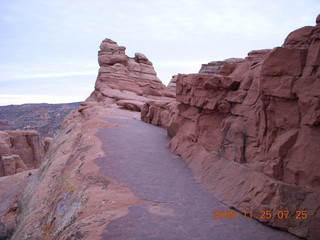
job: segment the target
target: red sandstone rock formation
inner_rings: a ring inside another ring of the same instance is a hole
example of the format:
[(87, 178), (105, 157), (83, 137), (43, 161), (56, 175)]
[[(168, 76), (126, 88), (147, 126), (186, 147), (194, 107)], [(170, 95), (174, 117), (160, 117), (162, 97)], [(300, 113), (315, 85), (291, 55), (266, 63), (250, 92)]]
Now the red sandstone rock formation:
[(125, 47), (116, 45), (117, 43), (109, 39), (105, 39), (101, 44), (98, 56), (98, 60), (100, 67), (95, 86), (95, 90), (87, 100), (101, 101), (105, 101), (108, 99), (114, 99), (117, 105), (133, 111), (140, 111), (144, 103), (150, 99), (159, 99), (160, 96), (170, 95), (163, 84), (158, 78), (152, 64), (144, 54), (136, 53), (134, 58), (130, 58), (125, 55)]
[(93, 160), (100, 157), (105, 153), (99, 148), (101, 144), (95, 136), (95, 132), (100, 128), (106, 128), (114, 125), (101, 119), (104, 116), (118, 116), (140, 118), (138, 112), (145, 102), (158, 99), (167, 99), (167, 95), (172, 94), (158, 79), (150, 61), (142, 54), (136, 54), (134, 58), (127, 57), (124, 52), (125, 48), (118, 46), (113, 40), (106, 39), (102, 42), (98, 60), (100, 67), (94, 91), (88, 99), (80, 105), (78, 111), (72, 111), (66, 119), (58, 136), (52, 140), (46, 154), (46, 160), (41, 166), (36, 180), (29, 185), (21, 200), (20, 212), (14, 234), (11, 239), (24, 239), (28, 238), (37, 239), (72, 239), (77, 236), (86, 239), (98, 239), (108, 222), (126, 214), (129, 207), (142, 201), (134, 196), (129, 189), (103, 175)]
[(244, 59), (236, 58), (231, 58), (223, 61), (213, 61), (207, 64), (202, 64), (202, 66), (200, 70), (199, 69), (199, 73), (216, 73), (220, 72), (222, 68), (226, 65), (230, 65), (232, 62), (234, 65), (243, 60)]
[[(167, 97), (173, 89), (166, 90), (155, 76), (152, 66), (145, 56), (137, 54), (135, 58), (128, 58), (124, 53), (125, 48), (119, 46), (113, 41), (107, 39), (102, 43), (99, 58), (100, 68), (94, 92), (76, 111), (71, 112), (64, 123), (60, 133), (52, 142), (46, 158), (33, 181), (28, 185), (26, 191), (18, 197), (19, 207), (11, 204), (1, 212), (19, 212), (11, 215), (14, 222), (4, 229), (14, 231), (11, 240), (30, 239), (99, 239), (109, 222), (127, 214), (129, 207), (145, 201), (137, 198), (129, 189), (102, 174), (93, 159), (102, 157), (104, 153), (95, 134), (98, 128), (117, 127), (101, 119), (105, 116), (138, 117), (137, 112), (125, 110), (115, 104), (131, 109), (140, 109), (143, 102), (142, 116), (146, 121), (167, 127), (170, 135), (174, 136), (169, 146), (185, 157), (190, 165), (202, 179), (216, 194), (219, 199), (242, 211), (250, 211), (258, 219), (261, 210), (271, 210), (274, 217), (277, 210), (290, 211), (290, 217), (287, 221), (276, 219), (259, 219), (271, 225), (280, 227), (298, 235), (314, 239), (318, 236), (319, 214), (319, 189), (316, 170), (320, 166), (314, 157), (317, 150), (316, 145), (319, 141), (319, 125), (317, 111), (314, 115), (309, 112), (308, 102), (313, 103), (319, 92), (314, 89), (320, 77), (298, 74), (300, 70), (294, 69), (285, 61), (292, 61), (293, 66), (305, 69), (303, 59), (310, 59), (309, 51), (286, 48), (250, 52), (246, 59), (225, 64), (214, 74), (179, 75), (175, 80), (177, 101)], [(308, 212), (308, 218), (303, 220), (293, 218), (297, 210)], [(4, 178), (19, 183), (26, 180), (18, 174)], [(303, 94), (298, 91), (303, 87), (313, 94), (301, 101)], [(311, 87), (304, 86), (295, 87), (303, 78)], [(291, 58), (282, 59), (286, 50)], [(307, 116), (305, 120), (297, 121), (296, 113), (301, 119)], [(298, 158), (302, 159), (306, 163), (299, 165)], [(292, 183), (291, 176), (297, 176)]]
[[(145, 104), (142, 111), (142, 120), (165, 127), (173, 138), (169, 144), (170, 148), (181, 155), (221, 201), (243, 212), (252, 211), (254, 217), (270, 225), (284, 229), (298, 236), (314, 239), (318, 239), (320, 222), (320, 86), (320, 21), (318, 16), (317, 26), (301, 28), (289, 34), (282, 47), (277, 47), (271, 50), (251, 51), (245, 60), (219, 62), (201, 66), (200, 74), (178, 75), (176, 83), (176, 101), (159, 102), (151, 100)], [(289, 211), (290, 215), (287, 220), (277, 218), (278, 211)], [(262, 218), (261, 211), (269, 211), (273, 214), (271, 219)], [(306, 211), (308, 216), (305, 220), (296, 216), (302, 211)]]
[(10, 176), (0, 178), (0, 203), (1, 201), (0, 208), (0, 239), (10, 239), (15, 229), (17, 224), (16, 219), (22, 210), (19, 205), (21, 201), (27, 187), (31, 180), (35, 180), (35, 174), (37, 170), (28, 170), (28, 171)]
[(6, 176), (11, 175), (31, 169), (38, 168), (44, 158), (44, 146), (38, 132), (34, 131), (12, 130), (5, 131), (0, 131), (0, 176)]
[(43, 142), (44, 142), (44, 152), (47, 153), (49, 149), (50, 145), (51, 141), (52, 143), (53, 138), (47, 137), (46, 137)]

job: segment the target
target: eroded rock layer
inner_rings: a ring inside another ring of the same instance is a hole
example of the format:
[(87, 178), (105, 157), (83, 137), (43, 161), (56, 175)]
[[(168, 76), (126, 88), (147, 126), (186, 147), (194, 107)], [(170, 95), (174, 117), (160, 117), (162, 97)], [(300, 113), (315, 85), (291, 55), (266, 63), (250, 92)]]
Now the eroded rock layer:
[[(98, 56), (100, 67), (94, 91), (88, 99), (82, 103), (77, 111), (72, 111), (65, 120), (59, 134), (51, 142), (48, 138), (45, 142), (50, 142), (50, 148), (46, 147), (46, 158), (35, 177), (18, 198), (17, 214), (13, 214), (12, 224), (2, 225), (0, 220), (0, 231), (3, 225), (3, 237), (12, 236), (11, 240), (32, 239), (36, 240), (51, 239), (102, 239), (101, 236), (110, 222), (127, 214), (129, 207), (136, 205), (147, 200), (137, 198), (126, 186), (104, 175), (94, 160), (105, 156), (105, 154), (101, 148), (101, 141), (94, 135), (100, 128), (119, 127), (102, 119), (103, 117), (110, 116), (139, 119), (140, 115), (138, 112), (145, 102), (158, 99), (164, 99), (173, 94), (158, 79), (150, 61), (142, 54), (136, 54), (134, 58), (127, 57), (124, 52), (125, 48), (118, 45), (110, 39), (105, 39), (100, 46), (101, 50)], [(17, 175), (7, 177), (6, 181), (11, 181)], [(10, 205), (1, 212), (10, 211)], [(22, 177), (16, 180), (23, 181)]]
[[(176, 82), (176, 101), (150, 101), (145, 104), (142, 111), (142, 119), (150, 123), (166, 127), (172, 139), (168, 146), (182, 156), (196, 173), (207, 185), (221, 201), (243, 212), (252, 211), (254, 217), (270, 225), (284, 229), (298, 236), (315, 239), (319, 236), (320, 216), (320, 69), (320, 27), (317, 22), (317, 26), (298, 29), (289, 35), (282, 46), (269, 50), (251, 51), (246, 59), (212, 63), (201, 67), (200, 74), (178, 75)], [(290, 211), (287, 219), (280, 219), (279, 215), (284, 211)], [(265, 217), (261, 211), (269, 211), (273, 216)], [(303, 212), (308, 216), (297, 216)]]
[[(183, 156), (198, 175), (215, 193), (220, 200), (242, 211), (251, 212), (254, 217), (271, 225), (286, 229), (299, 236), (315, 239), (319, 236), (319, 162), (316, 158), (319, 148), (319, 114), (317, 104), (319, 97), (318, 85), (319, 79), (318, 69), (319, 63), (311, 48), (318, 44), (312, 32), (312, 43), (303, 38), (301, 42), (290, 39), (290, 44), (273, 50), (253, 51), (243, 60), (232, 61), (222, 65), (215, 73), (205, 73), (190, 75), (179, 75), (172, 80), (170, 88), (166, 89), (157, 78), (151, 63), (144, 55), (138, 54), (133, 58), (129, 58), (124, 54), (125, 49), (109, 39), (103, 41), (99, 55), (100, 68), (94, 91), (89, 98), (67, 117), (58, 136), (52, 140), (44, 161), (36, 174), (22, 173), (0, 179), (0, 201), (4, 203), (0, 208), (0, 237), (14, 240), (29, 239), (102, 239), (109, 223), (130, 213), (130, 207), (149, 201), (148, 199), (140, 199), (126, 186), (103, 174), (95, 160), (105, 157), (100, 141), (96, 134), (99, 128), (124, 127), (101, 119), (107, 116), (139, 118), (137, 111), (142, 110), (142, 118), (149, 122), (167, 127), (169, 133), (173, 138), (169, 146)], [(276, 218), (278, 211), (290, 211), (290, 217), (286, 219)], [(269, 211), (273, 214), (273, 218), (261, 218), (261, 210)], [(13, 181), (19, 189), (12, 189), (8, 187)], [(175, 95), (171, 90), (176, 86), (176, 100), (169, 98)], [(313, 71), (306, 71), (308, 65)], [(297, 211), (301, 211), (299, 220)], [(313, 27), (315, 34), (318, 27)], [(30, 181), (28, 185), (22, 183)]]
[(5, 131), (0, 131), (0, 176), (6, 176), (11, 175), (22, 172), (28, 170), (38, 168), (43, 160), (45, 155), (44, 145), (40, 137), (38, 132), (30, 130), (9, 130)]
[(100, 66), (98, 75), (95, 86), (95, 90), (88, 99), (101, 102), (113, 99), (117, 105), (133, 111), (140, 111), (144, 103), (151, 98), (152, 99), (158, 99), (162, 96), (170, 96), (170, 92), (158, 78), (152, 64), (144, 54), (136, 53), (134, 58), (131, 58), (125, 55), (125, 47), (116, 45), (118, 44), (110, 39), (104, 39), (100, 46), (100, 50), (98, 54), (98, 61)]

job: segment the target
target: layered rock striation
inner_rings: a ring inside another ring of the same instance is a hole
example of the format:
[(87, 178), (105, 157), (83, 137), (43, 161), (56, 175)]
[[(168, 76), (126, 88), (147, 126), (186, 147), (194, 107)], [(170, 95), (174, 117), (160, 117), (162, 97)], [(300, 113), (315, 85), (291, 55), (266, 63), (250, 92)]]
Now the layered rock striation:
[[(141, 116), (143, 120), (167, 128), (168, 134), (172, 136), (169, 147), (183, 157), (201, 180), (206, 183), (219, 200), (243, 212), (251, 212), (255, 218), (272, 226), (287, 230), (295, 235), (316, 240), (320, 234), (318, 226), (320, 226), (320, 69), (320, 27), (318, 19), (317, 26), (301, 28), (289, 34), (282, 47), (277, 47), (271, 50), (251, 51), (244, 60), (237, 59), (233, 61), (215, 62), (202, 66), (199, 74), (179, 75), (176, 80), (176, 100), (164, 102), (149, 101), (144, 105)], [(287, 210), (290, 215), (285, 219), (280, 219), (279, 214)], [(265, 217), (261, 211), (270, 211), (271, 217)], [(301, 217), (302, 212), (308, 215)]]
[(100, 102), (113, 100), (119, 106), (135, 111), (140, 111), (144, 103), (150, 99), (159, 99), (159, 97), (171, 96), (172, 93), (168, 90), (158, 78), (152, 64), (144, 54), (140, 53), (135, 53), (135, 57), (131, 58), (125, 55), (125, 47), (119, 45), (114, 41), (108, 38), (102, 41), (98, 55), (99, 71), (95, 85), (95, 90), (87, 100), (91, 100)]
[[(45, 159), (37, 173), (20, 173), (0, 179), (0, 201), (11, 200), (0, 206), (0, 238), (24, 239), (101, 239), (109, 223), (129, 213), (129, 208), (150, 200), (137, 198), (126, 186), (103, 174), (95, 160), (106, 157), (96, 134), (99, 128), (124, 127), (107, 121), (103, 118), (112, 116), (139, 118), (138, 110), (145, 121), (166, 127), (173, 138), (169, 144), (170, 148), (182, 155), (201, 180), (205, 182), (220, 200), (241, 211), (246, 211), (259, 220), (306, 238), (315, 239), (319, 236), (319, 162), (317, 158), (319, 147), (319, 92), (318, 55), (313, 51), (319, 43), (316, 36), (319, 29), (319, 24), (306, 32), (305, 28), (287, 39), (283, 47), (267, 50), (249, 52), (247, 59), (223, 62), (214, 72), (175, 76), (168, 90), (158, 79), (150, 61), (143, 54), (136, 54), (134, 58), (125, 56), (125, 49), (108, 38), (102, 42), (98, 58), (100, 67), (94, 91), (88, 99), (80, 105), (79, 110), (69, 113), (57, 137), (52, 140)], [(289, 211), (288, 219), (277, 218), (279, 211)], [(8, 186), (15, 181), (17, 196)], [(261, 211), (270, 211), (272, 218), (261, 215)]]
[(45, 155), (44, 145), (42, 141), (38, 132), (30, 130), (8, 130), (6, 131), (0, 131), (0, 176), (6, 176), (11, 175), (25, 171), (38, 168), (43, 160)]
[[(0, 220), (0, 225), (6, 226), (2, 232), (13, 239), (100, 239), (108, 223), (129, 213), (128, 208), (144, 201), (136, 197), (127, 187), (104, 175), (99, 167), (94, 161), (105, 154), (101, 148), (101, 143), (95, 135), (100, 128), (119, 127), (102, 119), (107, 116), (113, 116), (140, 119), (139, 112), (145, 102), (166, 99), (173, 93), (164, 86), (157, 77), (151, 62), (142, 54), (135, 54), (135, 58), (130, 58), (125, 55), (125, 47), (118, 46), (115, 42), (106, 38), (101, 44), (98, 58), (100, 67), (94, 90), (87, 100), (81, 104), (77, 111), (72, 111), (65, 120), (59, 134), (51, 142), (46, 154), (46, 159), (40, 167), (37, 174), (17, 198), (18, 206), (11, 205), (1, 211), (8, 212), (12, 208), (17, 209), (12, 224), (6, 225)], [(14, 177), (24, 179), (23, 175), (7, 176), (6, 182)]]

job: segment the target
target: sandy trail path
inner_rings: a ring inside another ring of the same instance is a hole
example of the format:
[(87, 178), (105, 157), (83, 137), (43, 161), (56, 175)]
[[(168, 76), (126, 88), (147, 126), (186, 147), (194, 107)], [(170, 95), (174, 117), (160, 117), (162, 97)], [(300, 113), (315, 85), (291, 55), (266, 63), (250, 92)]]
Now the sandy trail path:
[(96, 134), (103, 144), (102, 148), (106, 156), (95, 160), (100, 167), (102, 173), (128, 187), (139, 198), (144, 200), (141, 204), (130, 207), (128, 214), (109, 223), (103, 235), (103, 239), (114, 240), (158, 240), (162, 239), (169, 240), (225, 240), (245, 240), (267, 239), (278, 240), (297, 239), (293, 235), (270, 228), (237, 212), (237, 219), (212, 219), (213, 211), (234, 211), (221, 203), (199, 183), (195, 179), (183, 160), (165, 147), (170, 138), (166, 135), (166, 130), (141, 121), (129, 118), (113, 117), (107, 117), (105, 120), (122, 126), (102, 129)]

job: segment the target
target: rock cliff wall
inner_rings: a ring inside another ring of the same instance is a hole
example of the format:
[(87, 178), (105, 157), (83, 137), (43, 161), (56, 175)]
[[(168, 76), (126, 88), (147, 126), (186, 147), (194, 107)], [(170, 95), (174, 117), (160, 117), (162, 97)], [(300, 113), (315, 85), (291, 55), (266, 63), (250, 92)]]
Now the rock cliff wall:
[[(137, 111), (141, 111), (142, 118), (149, 122), (166, 127), (172, 138), (170, 148), (181, 154), (201, 179), (207, 184), (220, 200), (242, 211), (251, 211), (254, 217), (271, 225), (286, 229), (297, 235), (313, 239), (319, 237), (319, 162), (316, 157), (319, 150), (319, 90), (318, 55), (310, 50), (317, 47), (319, 27), (312, 27), (300, 38), (299, 32), (288, 38), (283, 47), (272, 50), (252, 51), (246, 59), (219, 63), (219, 69), (207, 70), (214, 72), (189, 75), (178, 75), (172, 81), (169, 89), (165, 88), (157, 78), (151, 63), (142, 53), (130, 58), (125, 55), (125, 49), (109, 39), (103, 40), (99, 54), (99, 71), (94, 91), (89, 98), (67, 117), (58, 136), (52, 140), (44, 162), (36, 173), (21, 173), (0, 179), (0, 202), (11, 199), (0, 207), (0, 232), (2, 238), (43, 240), (60, 239), (100, 239), (109, 222), (127, 214), (129, 207), (142, 202), (128, 188), (102, 174), (95, 160), (104, 156), (99, 139), (95, 135), (99, 128), (118, 127), (102, 119), (106, 116), (140, 117)], [(261, 218), (260, 210), (271, 211), (274, 217), (278, 211), (290, 211), (290, 219)], [(301, 214), (300, 219), (295, 218), (296, 211), (307, 211), (308, 216)], [(7, 188), (14, 181), (18, 189)], [(176, 85), (176, 101), (172, 91)], [(30, 183), (24, 186), (27, 179)]]
[[(176, 101), (149, 101), (143, 107), (141, 116), (143, 120), (167, 128), (168, 134), (172, 136), (169, 147), (183, 157), (201, 180), (209, 187), (219, 200), (241, 211), (252, 212), (255, 218), (272, 226), (285, 229), (298, 236), (314, 239), (319, 238), (320, 214), (320, 76), (320, 18), (318, 17), (317, 26), (298, 29), (289, 35), (282, 46), (269, 50), (251, 51), (246, 59), (237, 59), (211, 63), (202, 66), (199, 74), (179, 75), (176, 80)], [(288, 219), (279, 219), (279, 212), (289, 211)], [(265, 217), (261, 211), (270, 211), (273, 217)], [(297, 216), (306, 210), (307, 216)]]
[(22, 172), (28, 170), (38, 168), (43, 160), (45, 155), (44, 145), (40, 137), (38, 132), (34, 131), (16, 130), (8, 130), (6, 131), (0, 131), (0, 176), (6, 176), (11, 175)]

